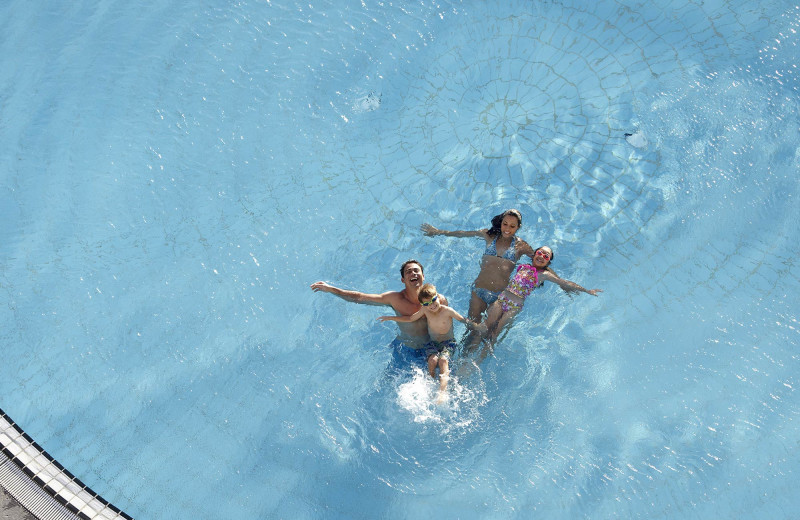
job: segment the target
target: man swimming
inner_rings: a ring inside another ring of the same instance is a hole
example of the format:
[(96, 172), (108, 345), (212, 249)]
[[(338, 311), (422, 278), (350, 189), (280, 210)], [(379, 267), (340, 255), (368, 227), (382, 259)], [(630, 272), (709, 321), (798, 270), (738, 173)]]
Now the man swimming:
[[(403, 290), (386, 292), (379, 294), (372, 294), (337, 288), (323, 281), (318, 281), (311, 285), (311, 290), (330, 293), (349, 302), (383, 306), (390, 306), (397, 316), (411, 316), (422, 308), (418, 298), (419, 292), (424, 282), (424, 270), (422, 265), (416, 260), (411, 259), (403, 263), (400, 269), (401, 281), (404, 285)], [(422, 350), (429, 339), (427, 318), (423, 318), (414, 322), (408, 323), (397, 323), (400, 330), (396, 341), (414, 350)], [(447, 300), (443, 297), (442, 303), (447, 305)]]

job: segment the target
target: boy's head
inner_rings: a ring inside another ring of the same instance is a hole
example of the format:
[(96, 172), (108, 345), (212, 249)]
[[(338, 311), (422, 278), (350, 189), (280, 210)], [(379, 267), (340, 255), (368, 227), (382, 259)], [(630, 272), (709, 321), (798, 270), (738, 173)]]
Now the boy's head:
[(438, 292), (433, 284), (427, 283), (422, 286), (418, 295), (418, 299), (421, 305), (434, 312), (438, 310), (440, 305)]

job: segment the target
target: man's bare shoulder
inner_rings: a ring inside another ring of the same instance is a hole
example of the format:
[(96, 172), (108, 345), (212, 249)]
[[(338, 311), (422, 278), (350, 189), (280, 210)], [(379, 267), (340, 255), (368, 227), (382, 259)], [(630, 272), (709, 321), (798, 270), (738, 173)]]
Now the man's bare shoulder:
[(381, 298), (383, 303), (392, 306), (397, 313), (404, 315), (410, 315), (419, 310), (420, 305), (417, 299), (409, 299), (404, 291), (393, 291), (382, 294)]
[(403, 291), (388, 291), (381, 294), (381, 297), (388, 301), (405, 301), (406, 299), (404, 295)]

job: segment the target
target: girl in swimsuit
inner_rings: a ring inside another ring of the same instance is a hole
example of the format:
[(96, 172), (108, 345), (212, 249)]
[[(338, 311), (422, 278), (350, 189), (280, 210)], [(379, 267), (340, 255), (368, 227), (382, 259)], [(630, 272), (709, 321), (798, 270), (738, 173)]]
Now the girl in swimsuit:
[(480, 322), (483, 313), (506, 287), (515, 265), (524, 254), (533, 258), (533, 250), (525, 241), (517, 237), (516, 233), (523, 223), (519, 210), (511, 209), (492, 218), (492, 228), (473, 231), (450, 231), (440, 230), (427, 223), (421, 226), (422, 231), (426, 236), (477, 237), (484, 239), (486, 248), (482, 257), (480, 271), (472, 286), (472, 292), (467, 316), (475, 322)]
[(532, 264), (524, 264), (519, 266), (515, 275), (506, 288), (489, 308), (486, 323), (490, 347), (494, 343), (502, 330), (509, 324), (522, 308), (525, 300), (537, 287), (541, 287), (546, 280), (557, 284), (566, 292), (584, 292), (595, 296), (602, 291), (598, 289), (588, 290), (571, 281), (560, 278), (549, 266), (553, 258), (552, 248), (545, 246), (539, 248), (534, 252)]

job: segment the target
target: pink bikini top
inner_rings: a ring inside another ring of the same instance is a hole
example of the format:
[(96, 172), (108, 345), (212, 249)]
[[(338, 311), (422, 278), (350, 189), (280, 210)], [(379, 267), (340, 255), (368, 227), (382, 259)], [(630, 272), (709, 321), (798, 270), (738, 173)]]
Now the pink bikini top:
[(538, 271), (532, 264), (522, 264), (518, 266), (517, 271), (514, 277), (509, 283), (506, 290), (522, 298), (526, 298), (534, 289), (541, 285), (538, 279)]

